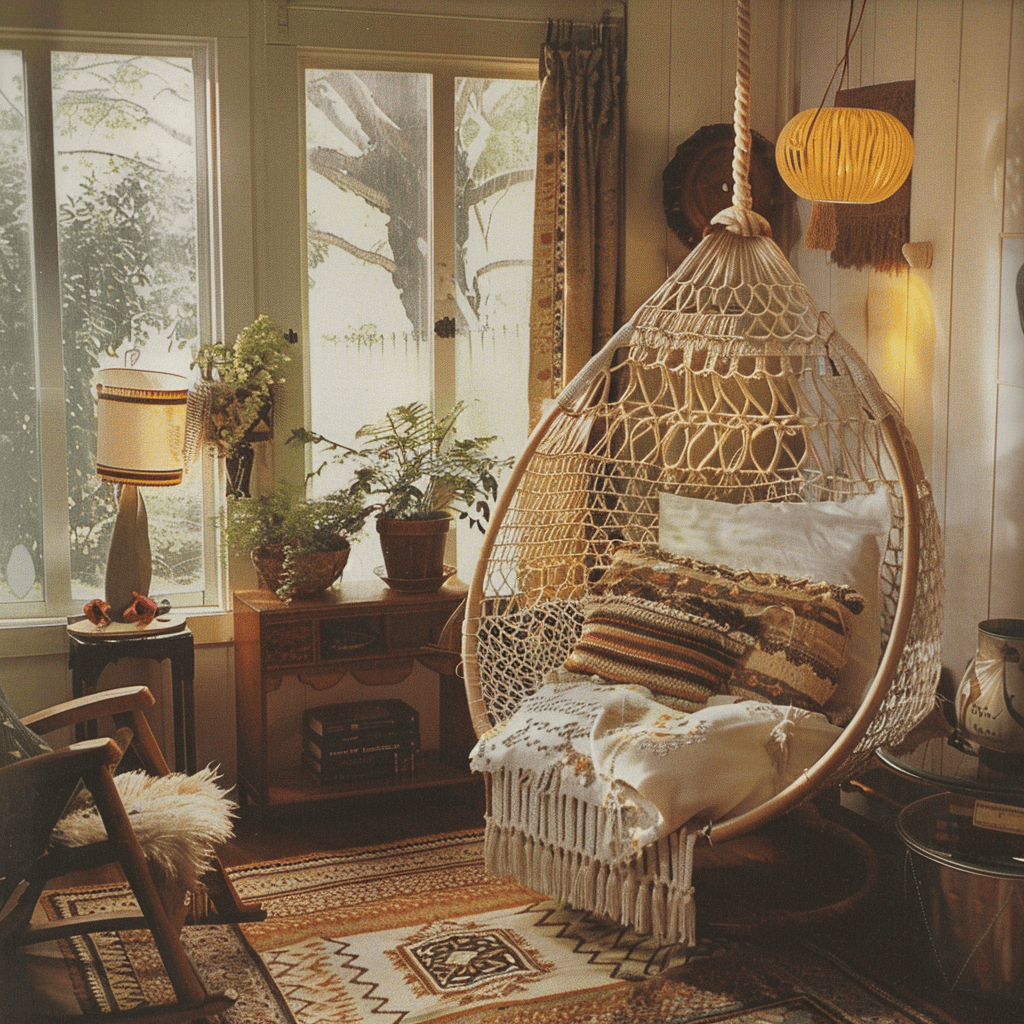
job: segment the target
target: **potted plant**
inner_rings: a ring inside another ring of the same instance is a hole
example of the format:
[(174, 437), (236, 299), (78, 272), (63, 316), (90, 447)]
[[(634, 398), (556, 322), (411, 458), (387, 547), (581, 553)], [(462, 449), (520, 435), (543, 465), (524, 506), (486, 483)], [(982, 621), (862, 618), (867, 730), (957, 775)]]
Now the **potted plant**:
[(368, 498), (381, 542), (386, 583), (401, 589), (437, 589), (447, 576), (443, 560), (446, 538), (455, 514), (482, 532), (490, 514), (490, 503), (498, 494), (497, 472), (513, 461), (489, 454), (495, 437), (458, 438), (455, 426), (466, 405), (460, 402), (439, 418), (421, 402), (392, 408), (381, 421), (361, 427), (355, 434), (357, 446), (347, 446), (302, 429), (292, 431), (291, 440), (324, 444), (334, 463), (354, 468), (354, 479), (348, 490)]
[[(252, 461), (252, 442), (269, 439), (272, 410), (272, 387), (281, 380), (281, 372), (289, 359), (287, 338), (267, 315), (261, 315), (238, 334), (233, 344), (209, 343), (199, 347), (190, 366), (199, 368), (201, 379), (199, 391), (203, 413), (202, 439), (228, 460), (229, 494), (248, 497), (248, 474)], [(261, 434), (255, 434), (258, 427), (263, 427)]]
[(261, 579), (261, 583), (283, 600), (316, 595), (329, 587), (341, 576), (350, 551), (350, 543), (363, 529), (371, 510), (359, 492), (349, 489), (335, 491), (321, 497), (308, 498), (298, 489), (282, 482), (272, 494), (250, 498), (228, 497), (222, 526), (225, 542), (230, 550), (249, 553)]

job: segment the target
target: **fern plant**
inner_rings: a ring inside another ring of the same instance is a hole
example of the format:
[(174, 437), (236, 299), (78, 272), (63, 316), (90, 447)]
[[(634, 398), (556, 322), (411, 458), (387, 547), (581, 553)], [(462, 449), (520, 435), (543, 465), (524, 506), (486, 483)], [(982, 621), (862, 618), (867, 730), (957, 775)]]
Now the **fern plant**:
[(318, 475), (329, 462), (352, 468), (354, 476), (348, 490), (368, 497), (370, 509), (379, 517), (401, 520), (429, 520), (457, 514), (482, 532), (490, 514), (490, 502), (498, 496), (498, 471), (511, 465), (511, 458), (498, 458), (489, 451), (497, 437), (458, 438), (456, 424), (466, 405), (458, 402), (440, 418), (421, 402), (394, 407), (377, 423), (364, 425), (355, 433), (356, 446), (345, 445), (304, 429), (293, 430), (290, 441), (321, 444), (331, 456), (310, 475)]
[(281, 483), (271, 494), (250, 498), (228, 498), (222, 522), (223, 535), (228, 549), (243, 553), (276, 544), (284, 545), (286, 554), (290, 550), (301, 552), (336, 550), (346, 547), (361, 533), (371, 510), (358, 494), (349, 489), (337, 491), (319, 498), (306, 498), (300, 489)]

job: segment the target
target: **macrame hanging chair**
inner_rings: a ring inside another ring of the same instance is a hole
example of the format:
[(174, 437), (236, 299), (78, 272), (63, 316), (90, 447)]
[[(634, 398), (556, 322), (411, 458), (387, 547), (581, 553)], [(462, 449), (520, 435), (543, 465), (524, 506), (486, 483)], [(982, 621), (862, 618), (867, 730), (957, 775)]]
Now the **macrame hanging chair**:
[(488, 867), (583, 910), (597, 911), (669, 942), (693, 943), (692, 863), (696, 840), (719, 844), (761, 827), (820, 791), (848, 780), (882, 746), (897, 744), (932, 710), (939, 672), (942, 572), (939, 529), (929, 485), (900, 412), (810, 294), (772, 239), (767, 222), (753, 211), (748, 183), (750, 21), (747, 0), (739, 0), (733, 199), (679, 268), (569, 384), (536, 427), (495, 508), (469, 593), (463, 631), (463, 662), (470, 712), (478, 737), (492, 735), (567, 657), (581, 635), (581, 608), (623, 538), (657, 551), (660, 493), (741, 504), (835, 502), (884, 491), (892, 522), (879, 571), (881, 645), (877, 668), (856, 709), (827, 751), (787, 786), (753, 808), (695, 828), (692, 823), (640, 851), (625, 866), (600, 863), (592, 818), (601, 808), (546, 804), (527, 778), (485, 773), (488, 799), (486, 840)]

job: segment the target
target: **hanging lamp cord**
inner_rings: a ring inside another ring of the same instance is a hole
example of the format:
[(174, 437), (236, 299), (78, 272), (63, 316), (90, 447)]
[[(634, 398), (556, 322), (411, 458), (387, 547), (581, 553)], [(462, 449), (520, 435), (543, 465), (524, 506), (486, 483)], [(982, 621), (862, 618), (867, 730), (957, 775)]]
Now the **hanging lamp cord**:
[(855, 0), (850, 0), (850, 5), (843, 56), (837, 64), (825, 89), (823, 97), (816, 110), (808, 129), (803, 148), (805, 155), (808, 148), (811, 134), (824, 107), (837, 74), (841, 73), (837, 89), (837, 93), (842, 90), (843, 85), (847, 78), (849, 70), (850, 52), (854, 39), (860, 27), (865, 12), (867, 0), (862, 0), (860, 12), (855, 25), (853, 20)]

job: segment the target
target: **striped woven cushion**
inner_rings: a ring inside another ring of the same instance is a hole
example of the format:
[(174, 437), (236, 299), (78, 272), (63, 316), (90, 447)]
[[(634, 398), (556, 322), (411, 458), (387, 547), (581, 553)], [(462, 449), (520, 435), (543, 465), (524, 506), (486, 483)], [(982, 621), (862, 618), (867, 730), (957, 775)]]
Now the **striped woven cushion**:
[[(605, 661), (614, 660), (631, 667), (634, 677), (618, 681), (641, 682), (659, 692), (694, 691), (709, 695), (715, 692), (820, 710), (830, 697), (846, 659), (851, 625), (864, 606), (864, 599), (850, 587), (740, 570), (683, 557), (668, 559), (625, 544), (616, 551), (611, 565), (594, 590), (591, 609), (585, 610), (584, 641), (591, 650), (601, 645)], [(657, 660), (644, 656), (651, 646), (648, 623), (656, 619), (660, 628)], [(646, 627), (631, 647), (630, 636), (639, 618)], [(639, 611), (623, 614), (623, 598), (631, 599)], [(611, 619), (615, 626), (614, 640), (605, 638)], [(642, 666), (652, 673), (647, 679), (637, 677)], [(614, 598), (610, 614), (602, 606)], [(588, 633), (586, 615), (594, 622)], [(611, 678), (596, 668), (589, 671)]]
[(703, 615), (676, 609), (669, 605), (632, 596), (612, 594), (592, 598), (585, 603), (581, 637), (564, 665), (571, 671), (600, 676), (611, 683), (639, 683), (662, 695), (675, 698), (685, 710), (694, 710), (705, 705), (710, 696), (723, 690), (749, 645), (750, 638), (735, 634)]

